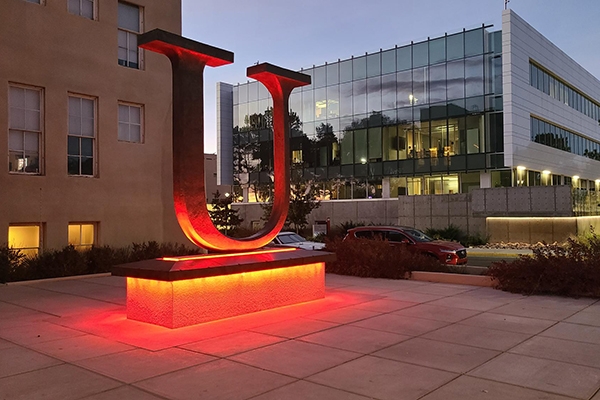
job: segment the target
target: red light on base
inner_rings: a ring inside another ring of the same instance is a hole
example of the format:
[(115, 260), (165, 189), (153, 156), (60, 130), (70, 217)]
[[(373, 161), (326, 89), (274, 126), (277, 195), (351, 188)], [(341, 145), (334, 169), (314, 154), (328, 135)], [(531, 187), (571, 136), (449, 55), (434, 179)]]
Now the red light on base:
[(324, 273), (325, 265), (322, 261), (310, 264), (225, 275), (174, 281), (164, 281), (127, 277), (127, 318), (172, 328), (177, 328), (239, 315), (323, 298), (325, 294)]

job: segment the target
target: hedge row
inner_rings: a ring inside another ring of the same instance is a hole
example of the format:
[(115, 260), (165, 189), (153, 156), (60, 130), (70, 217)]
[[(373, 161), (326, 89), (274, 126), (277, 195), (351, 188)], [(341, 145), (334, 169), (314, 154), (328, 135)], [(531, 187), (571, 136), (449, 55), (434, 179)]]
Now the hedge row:
[(20, 252), (5, 245), (0, 247), (0, 283), (29, 280), (109, 272), (112, 266), (125, 263), (167, 256), (197, 254), (199, 250), (172, 243), (160, 243), (152, 241), (141, 243), (134, 243), (130, 246), (123, 248), (115, 248), (108, 246), (94, 246), (88, 249), (79, 250), (72, 246), (67, 246), (62, 249), (45, 251), (33, 257), (27, 257)]
[(550, 244), (544, 244), (533, 249), (533, 256), (522, 256), (510, 263), (505, 261), (493, 263), (488, 270), (488, 275), (498, 280), (497, 288), (502, 290), (529, 295), (536, 294), (550, 294), (577, 297), (583, 296), (592, 297), (600, 297), (600, 239), (593, 231), (589, 237), (577, 239), (569, 239), (566, 245)]
[(413, 271), (427, 271), (448, 272), (448, 267), (439, 263), (436, 258), (411, 251), (407, 247), (399, 246), (391, 246), (386, 240), (356, 239), (345, 241), (338, 238), (331, 240), (326, 240), (326, 250), (336, 253), (336, 262), (327, 263), (326, 271), (331, 273), (364, 277), (395, 279), (407, 279)]

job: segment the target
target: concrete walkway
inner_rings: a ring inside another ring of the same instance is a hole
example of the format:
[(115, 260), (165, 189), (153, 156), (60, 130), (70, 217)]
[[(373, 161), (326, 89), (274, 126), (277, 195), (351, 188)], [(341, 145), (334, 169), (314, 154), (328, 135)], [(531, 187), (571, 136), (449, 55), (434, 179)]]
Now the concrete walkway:
[(258, 400), (287, 399), (424, 399), (429, 400), (462, 399), (528, 399), (600, 399), (600, 301), (510, 294), (488, 288), (409, 281), (378, 280), (328, 275), (326, 299), (175, 330), (127, 320), (125, 316), (125, 280), (117, 277), (95, 277), (0, 286), (0, 399), (253, 399)]

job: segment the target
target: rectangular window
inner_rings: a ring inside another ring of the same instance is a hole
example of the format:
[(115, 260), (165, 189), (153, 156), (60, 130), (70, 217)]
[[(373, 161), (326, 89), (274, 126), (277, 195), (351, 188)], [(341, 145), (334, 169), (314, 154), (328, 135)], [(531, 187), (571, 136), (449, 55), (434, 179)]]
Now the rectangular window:
[(138, 48), (137, 41), (137, 36), (141, 31), (141, 10), (138, 6), (119, 1), (118, 6), (118, 61), (119, 65), (137, 69), (140, 68), (140, 57), (141, 53)]
[(9, 172), (39, 174), (40, 172), (40, 152), (42, 140), (42, 122), (43, 118), (42, 95), (42, 89), (23, 86), (11, 85), (9, 88), (9, 133), (8, 137), (9, 145)]
[(92, 247), (95, 243), (95, 236), (96, 227), (94, 223), (70, 223), (68, 227), (68, 244), (73, 246), (77, 249), (88, 249)]
[(143, 132), (142, 128), (143, 114), (143, 109), (141, 105), (126, 104), (122, 103), (118, 105), (118, 140), (121, 141), (136, 143), (143, 143)]
[(24, 254), (27, 256), (34, 256), (39, 253), (41, 246), (41, 232), (40, 225), (15, 225), (13, 226), (9, 226), (8, 233), (8, 244), (11, 248), (20, 250)]
[(78, 15), (92, 20), (95, 19), (95, 0), (68, 0), (68, 12), (74, 15)]
[(27, 2), (38, 4), (43, 4), (42, 1), (43, 0), (24, 0)]
[(94, 176), (94, 163), (96, 128), (96, 102), (95, 98), (75, 96), (71, 94), (68, 98), (68, 110), (69, 114), (68, 131), (68, 175)]

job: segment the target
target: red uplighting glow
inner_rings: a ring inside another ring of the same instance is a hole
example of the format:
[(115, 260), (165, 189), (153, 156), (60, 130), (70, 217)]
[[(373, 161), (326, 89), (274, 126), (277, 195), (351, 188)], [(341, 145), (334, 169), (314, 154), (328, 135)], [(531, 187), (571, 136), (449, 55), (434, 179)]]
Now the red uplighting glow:
[(314, 263), (303, 265), (219, 276), (169, 282), (127, 277), (127, 318), (173, 328), (177, 328), (283, 306), (324, 298), (325, 292), (324, 277), (325, 263)]
[(159, 260), (166, 261), (184, 261), (203, 260), (217, 258), (222, 258), (240, 256), (252, 255), (267, 254), (284, 252), (288, 252), (298, 250), (295, 248), (280, 248), (278, 249), (260, 250), (248, 252), (233, 253), (221, 254), (189, 256), (173, 257), (164, 257)]

